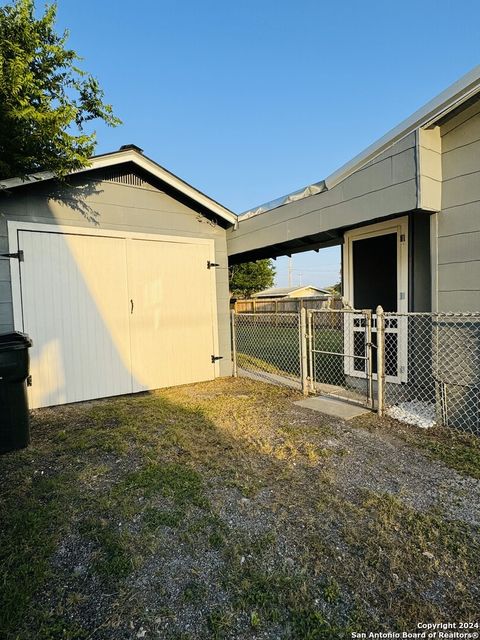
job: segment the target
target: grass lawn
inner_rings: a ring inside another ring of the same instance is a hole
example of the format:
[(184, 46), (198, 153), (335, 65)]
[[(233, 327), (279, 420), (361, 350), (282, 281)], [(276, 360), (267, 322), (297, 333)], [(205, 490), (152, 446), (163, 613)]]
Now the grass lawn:
[(30, 449), (0, 457), (1, 494), (0, 499), (0, 638), (10, 640), (170, 638), (178, 640), (216, 638), (300, 639), (349, 638), (352, 631), (414, 630), (416, 622), (478, 620), (480, 596), (480, 446), (476, 440), (435, 431), (425, 432), (368, 417), (349, 424), (294, 406), (295, 391), (242, 379), (225, 379), (146, 394), (35, 411), (32, 425), (33, 441)]
[[(289, 326), (266, 324), (261, 316), (258, 320), (249, 316), (247, 321), (239, 316), (236, 332), (237, 344), (237, 360), (239, 367), (251, 370), (258, 370), (279, 375), (285, 375), (296, 378), (300, 377), (300, 363), (298, 319), (296, 315), (290, 320), (282, 318), (278, 322), (288, 322)], [(342, 386), (345, 384), (344, 361), (343, 356), (315, 353), (314, 358), (316, 382)], [(344, 352), (344, 331), (340, 329), (328, 329), (316, 328), (314, 335), (313, 348), (319, 350), (340, 353)]]

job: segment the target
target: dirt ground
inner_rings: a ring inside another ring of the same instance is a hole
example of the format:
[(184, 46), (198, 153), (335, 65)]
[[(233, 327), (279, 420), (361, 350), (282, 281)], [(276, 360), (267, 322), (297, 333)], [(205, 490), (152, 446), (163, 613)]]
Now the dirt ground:
[(0, 499), (0, 636), (6, 640), (109, 639), (205, 639), (350, 638), (353, 631), (414, 631), (418, 622), (474, 622), (480, 618), (480, 440), (440, 430), (424, 431), (368, 415), (348, 423), (293, 405), (297, 392), (241, 378), (219, 380), (151, 393), (35, 411), (32, 417), (32, 444), (29, 449), (0, 457), (1, 494)]

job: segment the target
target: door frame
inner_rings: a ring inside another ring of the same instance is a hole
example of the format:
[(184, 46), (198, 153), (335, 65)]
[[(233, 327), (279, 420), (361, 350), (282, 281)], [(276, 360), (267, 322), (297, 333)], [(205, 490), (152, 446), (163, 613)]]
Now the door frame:
[[(364, 226), (345, 232), (344, 237), (343, 263), (344, 285), (344, 296), (353, 308), (354, 292), (353, 253), (353, 242), (369, 238), (395, 233), (397, 237), (397, 311), (399, 315), (408, 313), (409, 295), (409, 256), (408, 215), (374, 224)], [(386, 327), (386, 333), (397, 333), (398, 376), (386, 376), (386, 381), (394, 383), (407, 382), (407, 361), (408, 339), (407, 332), (407, 316), (401, 315), (397, 318), (397, 328)], [(358, 377), (365, 377), (365, 373), (353, 371), (353, 362), (352, 358), (346, 358), (346, 374)], [(374, 314), (372, 331), (376, 332), (376, 319)], [(373, 378), (377, 379), (377, 374), (373, 374)], [(375, 314), (375, 308), (371, 312)]]
[[(19, 249), (19, 232), (24, 231), (103, 237), (121, 238), (126, 240), (133, 239), (185, 244), (205, 245), (209, 247), (210, 261), (215, 263), (215, 245), (213, 239), (172, 235), (156, 234), (128, 231), (124, 231), (101, 228), (82, 227), (51, 223), (41, 223), (26, 221), (17, 221), (7, 220), (7, 226), (9, 253), (17, 253)], [(16, 258), (9, 258), (10, 266), (14, 328), (19, 331), (24, 331), (22, 298), (20, 261)], [(211, 299), (213, 323), (212, 332), (214, 353), (218, 355), (219, 349), (217, 295), (216, 271), (214, 267), (211, 271)], [(213, 365), (214, 369), (214, 378), (219, 377), (219, 364), (216, 360)]]

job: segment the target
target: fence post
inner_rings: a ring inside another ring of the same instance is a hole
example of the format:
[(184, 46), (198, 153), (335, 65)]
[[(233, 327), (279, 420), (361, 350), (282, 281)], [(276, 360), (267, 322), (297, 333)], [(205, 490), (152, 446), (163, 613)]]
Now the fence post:
[(384, 311), (382, 307), (378, 306), (376, 310), (377, 322), (377, 402), (377, 410), (379, 416), (384, 416), (385, 381), (385, 322)]
[(309, 377), (310, 384), (309, 387), (311, 393), (315, 393), (315, 377), (313, 355), (313, 314), (312, 310), (308, 310), (307, 313), (308, 347), (308, 355)]
[(365, 329), (367, 365), (366, 369), (368, 401), (368, 406), (373, 409), (374, 407), (373, 378), (372, 348), (372, 313), (370, 309), (363, 310), (366, 325)]
[(235, 319), (236, 315), (234, 309), (231, 312), (231, 329), (232, 351), (232, 373), (233, 377), (237, 377), (238, 373), (237, 372), (237, 363), (236, 340), (236, 332)]
[(300, 313), (300, 363), (301, 383), (302, 391), (304, 396), (308, 396), (308, 367), (307, 344), (306, 317), (306, 312), (304, 308), (301, 308)]

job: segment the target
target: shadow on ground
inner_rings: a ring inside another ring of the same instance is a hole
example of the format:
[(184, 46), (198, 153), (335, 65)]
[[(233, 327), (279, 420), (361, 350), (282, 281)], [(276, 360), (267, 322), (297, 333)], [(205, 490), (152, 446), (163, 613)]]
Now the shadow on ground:
[(2, 484), (0, 634), (7, 639), (142, 638), (347, 638), (352, 631), (413, 630), (417, 621), (474, 619), (478, 613), (480, 564), (479, 531), (480, 486), (471, 469), (480, 453), (475, 441), (445, 442), (444, 434), (422, 434), (406, 429), (393, 436), (392, 423), (378, 424), (372, 416), (351, 425), (293, 405), (298, 396), (294, 391), (243, 379), (226, 379), (151, 393), (36, 411), (32, 419), (33, 444), (30, 449), (0, 458)]

